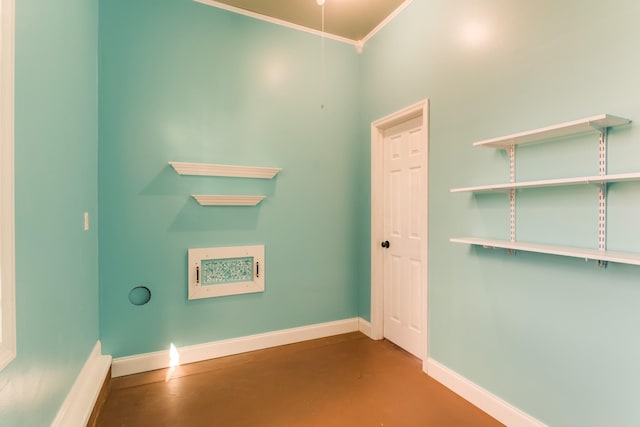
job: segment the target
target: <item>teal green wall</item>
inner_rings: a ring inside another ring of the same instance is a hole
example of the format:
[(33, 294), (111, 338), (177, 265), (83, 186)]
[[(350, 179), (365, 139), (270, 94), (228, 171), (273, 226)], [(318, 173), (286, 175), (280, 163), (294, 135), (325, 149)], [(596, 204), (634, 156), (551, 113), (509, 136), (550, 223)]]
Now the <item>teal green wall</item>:
[[(515, 256), (448, 243), (449, 237), (461, 235), (507, 237), (508, 204), (504, 197), (449, 193), (449, 188), (507, 180), (507, 164), (503, 152), (471, 147), (474, 141), (605, 112), (640, 120), (640, 61), (634, 53), (640, 35), (638, 2), (622, 0), (592, 6), (576, 0), (525, 2), (501, 0), (416, 0), (368, 43), (361, 57), (349, 46), (327, 40), (326, 82), (322, 85), (320, 38), (184, 0), (112, 0), (99, 3), (73, 0), (51, 3), (17, 0), (16, 57), (16, 221), (18, 356), (0, 375), (0, 420), (2, 425), (37, 426), (50, 424), (99, 335), (106, 352), (117, 357), (222, 339), (369, 314), (369, 122), (426, 97), (431, 100), (429, 215), (429, 356), (551, 426), (639, 425), (640, 370), (634, 367), (640, 355), (634, 328), (640, 321), (638, 267), (612, 264), (605, 270), (575, 259), (522, 253)], [(593, 188), (531, 190), (518, 197), (518, 236), (524, 240), (596, 246), (596, 196)], [(266, 244), (267, 272), (266, 293), (187, 301), (186, 252), (189, 247)], [(527, 147), (518, 151), (518, 179), (527, 179), (597, 173), (596, 140), (578, 138), (564, 142)], [(608, 223), (610, 248), (640, 252), (638, 183), (611, 185)], [(180, 177), (167, 164), (168, 160), (275, 166), (284, 168), (275, 180)], [(637, 171), (640, 133), (635, 124), (610, 135), (609, 171)], [(191, 193), (266, 194), (268, 198), (255, 208), (204, 208), (189, 198)], [(460, 35), (466, 22), (486, 20), (489, 30), (485, 44), (465, 44)], [(127, 301), (128, 291), (139, 284), (152, 289), (151, 303), (136, 308)], [(91, 214), (91, 231), (82, 231), (82, 212)]]
[[(358, 75), (359, 58), (353, 46), (326, 40), (326, 82), (322, 86), (321, 38), (186, 0), (111, 0), (100, 3), (100, 147), (99, 151), (100, 259), (100, 331), (105, 351), (116, 357), (167, 349), (172, 344), (181, 346), (354, 317), (357, 313), (358, 245), (355, 235), (359, 198), (369, 189), (359, 186), (359, 131)], [(266, 253), (266, 291), (262, 293), (187, 301), (187, 252), (189, 248), (244, 245), (264, 244)], [(178, 176), (168, 165), (168, 161), (181, 161), (281, 167), (283, 171), (273, 180)], [(189, 195), (196, 194), (263, 194), (268, 197), (257, 207), (200, 207)], [(153, 296), (146, 306), (133, 306), (128, 300), (128, 291), (139, 284), (149, 287)]]
[[(450, 194), (450, 188), (508, 181), (508, 165), (504, 152), (472, 146), (471, 142), (607, 112), (640, 121), (640, 59), (638, 54), (640, 3), (634, 0), (616, 0), (611, 2), (479, 0), (417, 0), (366, 45), (362, 58), (362, 144), (368, 144), (368, 123), (425, 97), (431, 100), (429, 215), (429, 356), (551, 426), (635, 426), (640, 424), (640, 371), (637, 367), (640, 351), (637, 336), (640, 267), (612, 264), (604, 270), (582, 260), (523, 253), (511, 257), (500, 251), (482, 250), (448, 242), (449, 237), (471, 235), (508, 238), (508, 203), (504, 195)], [(597, 192), (595, 187), (542, 189), (519, 193), (517, 233), (522, 240), (597, 247)], [(517, 151), (517, 179), (548, 178), (597, 173), (597, 135), (522, 148)], [(639, 183), (611, 185), (609, 196), (609, 248), (640, 252)], [(640, 133), (637, 124), (610, 133), (609, 172), (614, 173), (639, 171)], [(461, 36), (466, 24), (485, 20), (489, 30), (485, 44), (465, 44)], [(368, 316), (369, 284), (363, 280), (360, 291), (361, 315)], [(367, 223), (359, 231), (366, 235)]]
[[(0, 375), (0, 424), (4, 426), (47, 426), (51, 423), (98, 338), (97, 153), (97, 1), (67, 0), (52, 2), (16, 0), (15, 158), (16, 274), (17, 320), (17, 357)], [(92, 219), (91, 231), (83, 232), (83, 214), (86, 210)]]

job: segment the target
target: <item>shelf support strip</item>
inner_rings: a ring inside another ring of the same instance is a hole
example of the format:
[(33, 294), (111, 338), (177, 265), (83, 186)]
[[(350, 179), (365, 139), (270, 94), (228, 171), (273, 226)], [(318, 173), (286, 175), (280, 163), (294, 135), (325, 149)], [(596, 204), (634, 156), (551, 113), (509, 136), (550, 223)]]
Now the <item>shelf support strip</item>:
[[(599, 187), (599, 192), (598, 196), (599, 202), (599, 214), (598, 237), (598, 248), (601, 252), (606, 250), (606, 227), (607, 199), (607, 183), (602, 183)], [(599, 137), (599, 172), (600, 176), (606, 176), (607, 172), (607, 151), (608, 129), (604, 128), (600, 130)], [(598, 261), (598, 266), (602, 267), (606, 267), (607, 261)]]
[[(516, 191), (513, 187), (509, 192), (510, 214), (510, 241), (515, 243), (516, 239)], [(509, 156), (510, 172), (510, 183), (516, 183), (515, 162), (515, 145), (510, 145), (508, 151)], [(508, 254), (515, 254), (515, 249), (508, 249)]]

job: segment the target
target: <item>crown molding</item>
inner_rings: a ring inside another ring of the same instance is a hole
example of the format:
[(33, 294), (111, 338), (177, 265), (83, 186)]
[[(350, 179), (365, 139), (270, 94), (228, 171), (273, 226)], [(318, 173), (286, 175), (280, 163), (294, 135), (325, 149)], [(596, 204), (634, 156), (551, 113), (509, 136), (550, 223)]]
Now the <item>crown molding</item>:
[(361, 40), (357, 42), (357, 46), (360, 52), (366, 43), (376, 34), (381, 30), (389, 23), (408, 6), (414, 0), (406, 0), (382, 21), (370, 32)]
[(236, 7), (213, 0), (193, 0), (193, 1), (235, 13), (271, 23), (296, 30), (312, 34), (355, 46), (357, 42), (353, 40), (329, 33), (320, 31), (307, 27), (261, 14)]

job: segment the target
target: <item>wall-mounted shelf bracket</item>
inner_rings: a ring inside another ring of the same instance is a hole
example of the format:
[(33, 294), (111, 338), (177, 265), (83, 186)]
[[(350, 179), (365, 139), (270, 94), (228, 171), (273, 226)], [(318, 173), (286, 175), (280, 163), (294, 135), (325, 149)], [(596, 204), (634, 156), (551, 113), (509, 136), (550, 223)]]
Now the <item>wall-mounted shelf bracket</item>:
[(606, 114), (599, 115), (546, 127), (518, 133), (506, 136), (475, 142), (473, 146), (480, 146), (506, 149), (512, 145), (524, 144), (556, 139), (588, 132), (599, 131), (609, 128), (629, 124), (631, 120)]
[(268, 167), (261, 167), (217, 164), (192, 163), (188, 162), (169, 162), (176, 172), (181, 175), (215, 176), (224, 177), (255, 178), (270, 179), (280, 172), (282, 168)]
[(197, 195), (195, 194), (191, 196), (202, 206), (255, 206), (261, 202), (267, 196), (259, 195), (255, 196), (235, 195)]
[[(530, 252), (535, 252), (595, 260), (599, 267), (606, 268), (609, 261), (636, 265), (640, 265), (640, 254), (607, 251), (607, 198), (608, 184), (612, 182), (640, 181), (640, 173), (626, 173), (607, 176), (607, 154), (608, 132), (610, 128), (630, 124), (631, 120), (606, 114), (595, 116), (496, 138), (474, 142), (474, 146), (488, 147), (504, 149), (509, 157), (509, 183), (450, 189), (453, 192), (503, 192), (509, 196), (510, 213), (509, 240), (495, 240), (469, 237), (449, 239), (454, 242), (481, 246), (487, 248), (505, 248), (509, 254), (515, 254), (516, 250)], [(598, 185), (598, 249), (588, 249), (517, 242), (516, 237), (516, 190), (522, 189), (558, 186), (583, 185)], [(515, 145), (549, 141), (590, 132), (599, 132), (598, 175), (544, 180), (517, 182), (515, 170)]]
[(450, 242), (480, 246), (484, 248), (499, 249), (512, 249), (524, 252), (530, 252), (555, 255), (578, 258), (588, 261), (592, 260), (597, 262), (598, 266), (605, 267), (608, 262), (612, 262), (635, 265), (640, 265), (640, 253), (621, 252), (613, 251), (602, 251), (595, 249), (568, 247), (556, 245), (541, 244), (522, 242), (511, 242), (507, 240), (501, 240), (470, 237), (449, 238)]
[[(606, 251), (606, 243), (607, 239), (606, 232), (607, 202), (607, 183), (601, 183), (598, 191), (599, 209), (598, 232), (598, 250), (602, 251)], [(599, 138), (599, 176), (607, 176), (607, 150), (608, 130), (607, 127), (600, 129)], [(599, 260), (597, 265), (602, 268), (606, 268), (608, 262)]]
[[(510, 213), (510, 241), (515, 243), (516, 239), (516, 191), (512, 188), (509, 193)], [(515, 152), (516, 148), (515, 145), (510, 145), (508, 149), (509, 161), (509, 165), (510, 183), (512, 184), (516, 182), (515, 161)], [(507, 253), (510, 255), (515, 255), (516, 253), (515, 249), (507, 249)]]

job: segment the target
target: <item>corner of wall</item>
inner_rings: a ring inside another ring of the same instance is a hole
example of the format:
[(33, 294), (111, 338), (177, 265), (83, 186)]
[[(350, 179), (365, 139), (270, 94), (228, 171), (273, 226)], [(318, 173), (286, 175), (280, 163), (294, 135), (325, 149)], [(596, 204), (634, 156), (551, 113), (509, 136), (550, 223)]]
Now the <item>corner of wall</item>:
[(109, 372), (111, 365), (111, 356), (101, 354), (101, 344), (98, 340), (92, 351), (76, 379), (51, 426), (54, 427), (85, 426), (88, 422), (101, 390), (103, 384)]

